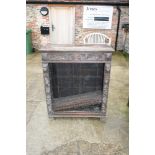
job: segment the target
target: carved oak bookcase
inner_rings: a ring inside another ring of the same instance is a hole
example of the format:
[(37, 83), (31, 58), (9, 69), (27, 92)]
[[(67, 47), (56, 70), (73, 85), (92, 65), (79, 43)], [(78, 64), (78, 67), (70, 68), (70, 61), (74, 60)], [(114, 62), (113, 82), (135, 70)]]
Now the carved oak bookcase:
[(45, 46), (41, 46), (40, 50), (42, 57), (42, 62), (44, 82), (45, 87), (46, 99), (48, 114), (49, 118), (62, 117), (95, 117), (99, 118), (104, 119), (106, 115), (107, 102), (108, 96), (108, 90), (109, 86), (111, 65), (112, 53), (114, 50), (112, 47), (103, 45), (86, 45), (82, 46), (60, 45), (54, 45), (48, 44)]

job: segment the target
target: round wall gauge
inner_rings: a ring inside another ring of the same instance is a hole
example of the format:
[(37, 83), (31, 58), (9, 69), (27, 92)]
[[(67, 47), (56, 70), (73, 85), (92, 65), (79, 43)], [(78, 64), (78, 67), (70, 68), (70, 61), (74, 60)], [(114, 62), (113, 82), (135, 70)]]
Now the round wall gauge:
[(47, 9), (49, 8), (43, 7), (40, 9), (40, 13), (44, 16), (48, 15), (49, 10)]

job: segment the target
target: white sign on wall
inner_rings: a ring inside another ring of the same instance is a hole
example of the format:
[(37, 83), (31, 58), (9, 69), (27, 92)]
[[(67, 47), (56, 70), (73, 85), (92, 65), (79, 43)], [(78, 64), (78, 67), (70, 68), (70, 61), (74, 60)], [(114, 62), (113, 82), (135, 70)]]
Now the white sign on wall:
[(101, 29), (111, 29), (112, 22), (113, 8), (112, 6), (84, 6), (83, 19), (83, 28)]

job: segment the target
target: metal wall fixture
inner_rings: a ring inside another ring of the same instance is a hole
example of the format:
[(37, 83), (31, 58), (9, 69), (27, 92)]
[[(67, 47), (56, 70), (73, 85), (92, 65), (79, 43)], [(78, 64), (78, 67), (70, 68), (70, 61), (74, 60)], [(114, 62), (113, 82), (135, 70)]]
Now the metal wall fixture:
[(48, 15), (49, 11), (48, 8), (44, 7), (43, 6), (40, 10), (40, 13), (44, 16)]

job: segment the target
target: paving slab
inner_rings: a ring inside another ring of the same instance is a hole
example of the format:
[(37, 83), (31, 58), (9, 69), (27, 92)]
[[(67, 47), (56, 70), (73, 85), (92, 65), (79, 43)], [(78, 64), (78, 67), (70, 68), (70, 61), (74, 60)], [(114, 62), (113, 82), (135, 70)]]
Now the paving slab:
[(27, 57), (27, 150), (27, 155), (128, 155), (128, 108), (127, 104), (128, 100), (128, 62), (121, 53), (114, 53), (112, 60), (111, 79), (110, 83), (106, 122), (104, 123), (98, 119), (92, 118), (60, 118), (53, 120), (48, 118), (46, 104), (42, 71), (41, 58), (41, 54), (36, 52)]

